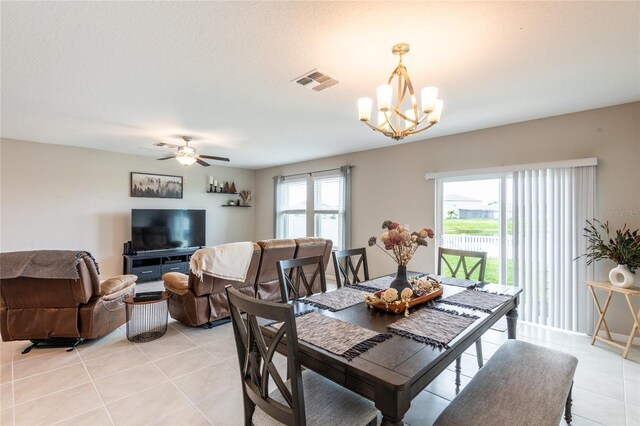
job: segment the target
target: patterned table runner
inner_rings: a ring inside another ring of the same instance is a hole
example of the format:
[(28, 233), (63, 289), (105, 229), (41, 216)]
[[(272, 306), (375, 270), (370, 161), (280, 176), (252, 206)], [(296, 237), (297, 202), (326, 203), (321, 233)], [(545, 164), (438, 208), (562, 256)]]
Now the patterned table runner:
[[(389, 288), (390, 283), (396, 278), (395, 274), (391, 274), (380, 277), (359, 283), (350, 284), (344, 287), (362, 290), (368, 292), (374, 292), (385, 289)], [(407, 272), (408, 279), (415, 277), (420, 277), (426, 275), (426, 274), (414, 272)]]
[(512, 296), (495, 294), (481, 291), (471, 290), (466, 290), (438, 301), (441, 303), (449, 304), (462, 307), (475, 309), (486, 312), (491, 313), (493, 309), (499, 306), (512, 298)]
[(465, 314), (461, 314), (436, 308), (425, 308), (415, 311), (410, 315), (399, 320), (389, 326), (389, 330), (394, 333), (414, 340), (441, 348), (449, 349), (448, 343), (470, 325), (480, 317)]
[[(388, 275), (359, 283), (351, 284), (347, 286), (352, 288), (370, 292), (374, 292), (389, 288), (390, 283), (395, 279), (395, 275)], [(482, 282), (479, 281), (462, 279), (453, 277), (449, 277), (433, 274), (424, 274), (414, 273), (408, 278), (417, 277), (421, 277), (425, 275), (428, 275), (435, 278), (443, 284), (467, 288), (473, 288)]]
[(471, 280), (453, 277), (448, 277), (440, 275), (432, 274), (427, 274), (432, 277), (433, 277), (443, 284), (467, 288), (472, 288), (476, 286), (481, 283), (481, 281)]
[(299, 300), (299, 302), (305, 303), (319, 308), (335, 312), (352, 306), (364, 302), (363, 296), (364, 292), (363, 290), (347, 287), (342, 287), (337, 290), (313, 295)]
[[(390, 338), (391, 334), (383, 334), (333, 318), (312, 311), (312, 312), (296, 317), (296, 325), (298, 338), (332, 353), (344, 357), (349, 361), (365, 352), (377, 344)], [(278, 328), (282, 326), (282, 323), (272, 324), (273, 327)]]

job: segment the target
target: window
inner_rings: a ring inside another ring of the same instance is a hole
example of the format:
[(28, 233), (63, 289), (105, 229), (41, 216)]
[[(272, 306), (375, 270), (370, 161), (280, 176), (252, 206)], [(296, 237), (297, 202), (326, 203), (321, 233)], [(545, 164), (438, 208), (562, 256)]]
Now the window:
[(322, 237), (333, 241), (334, 249), (339, 250), (349, 246), (349, 202), (350, 170), (351, 166), (346, 166), (339, 169), (294, 176), (278, 176), (274, 178), (275, 184), (275, 238)]
[(298, 180), (286, 181), (282, 183), (280, 188), (281, 196), (280, 219), (281, 223), (282, 235), (278, 238), (292, 238), (305, 237), (307, 234), (306, 218), (307, 214), (307, 180)]
[(487, 263), (485, 273), (485, 281), (513, 285), (512, 194), (512, 180), (510, 175), (490, 175), (481, 177), (450, 178), (439, 180), (442, 208), (442, 216), (439, 220), (439, 242), (442, 247), (455, 249), (487, 252)]

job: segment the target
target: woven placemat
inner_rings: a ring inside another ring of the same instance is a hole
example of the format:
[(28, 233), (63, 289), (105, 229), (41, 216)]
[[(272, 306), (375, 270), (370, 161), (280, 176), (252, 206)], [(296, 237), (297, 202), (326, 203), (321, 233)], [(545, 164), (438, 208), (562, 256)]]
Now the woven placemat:
[(348, 308), (359, 303), (363, 303), (364, 301), (363, 295), (365, 291), (358, 289), (347, 287), (342, 287), (337, 290), (313, 295), (299, 300), (300, 302), (333, 312)]
[(472, 290), (466, 290), (443, 299), (438, 302), (462, 307), (480, 310), (481, 311), (491, 313), (493, 309), (499, 306), (512, 298), (512, 296), (495, 294), (487, 292)]
[(424, 343), (434, 346), (447, 349), (449, 348), (448, 343), (476, 320), (480, 317), (449, 311), (443, 309), (427, 307), (414, 312), (410, 315), (399, 320), (389, 326), (389, 330), (393, 333)]
[[(314, 345), (334, 354), (341, 356), (350, 361), (368, 350), (377, 344), (390, 338), (392, 334), (383, 334), (333, 318), (325, 316), (318, 312), (310, 312), (297, 317), (296, 322), (297, 333), (299, 339)], [(271, 324), (274, 328), (282, 327), (282, 323)]]

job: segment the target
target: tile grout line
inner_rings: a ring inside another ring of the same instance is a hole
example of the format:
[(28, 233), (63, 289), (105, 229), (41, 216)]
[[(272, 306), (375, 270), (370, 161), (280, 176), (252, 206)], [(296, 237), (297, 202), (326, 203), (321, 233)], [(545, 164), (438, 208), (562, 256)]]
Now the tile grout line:
[[(115, 423), (109, 411), (106, 406), (106, 404), (96, 385), (93, 377), (90, 373), (85, 363), (85, 362), (80, 353), (78, 353), (78, 355), (86, 372), (89, 377), (91, 381), (91, 383), (95, 391), (100, 399), (101, 400), (103, 409), (105, 410), (109, 419), (111, 423), (111, 425), (115, 425)], [(91, 411), (92, 410), (88, 410), (87, 412)]]
[[(213, 426), (213, 422), (203, 413), (195, 403), (195, 402), (190, 399), (173, 381), (156, 363), (156, 362), (149, 357), (145, 352), (141, 350), (143, 353), (153, 364), (167, 379), (171, 384), (185, 399), (191, 403), (194, 408), (206, 419), (210, 422), (212, 426)], [(162, 359), (169, 358), (167, 357), (158, 359), (158, 361)], [(178, 353), (179, 354), (187, 351), (183, 351)], [(134, 343), (137, 345), (139, 343)], [(174, 354), (173, 356), (178, 354)]]

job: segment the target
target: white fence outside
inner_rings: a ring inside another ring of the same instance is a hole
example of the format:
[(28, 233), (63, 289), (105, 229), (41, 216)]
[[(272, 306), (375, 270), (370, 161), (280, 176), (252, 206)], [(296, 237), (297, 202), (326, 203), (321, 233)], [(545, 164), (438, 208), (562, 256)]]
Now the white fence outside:
[[(442, 234), (442, 247), (464, 250), (479, 251), (486, 251), (489, 257), (498, 257), (500, 249), (500, 240), (499, 236), (470, 235), (460, 234)], [(507, 235), (507, 258), (512, 258), (512, 237)]]

